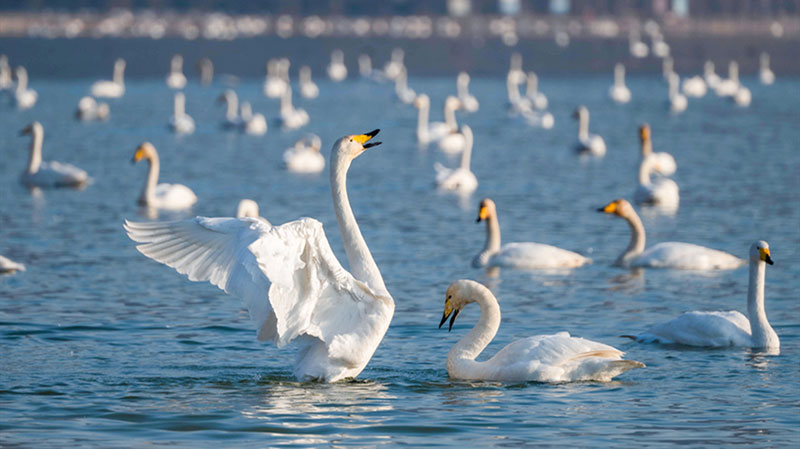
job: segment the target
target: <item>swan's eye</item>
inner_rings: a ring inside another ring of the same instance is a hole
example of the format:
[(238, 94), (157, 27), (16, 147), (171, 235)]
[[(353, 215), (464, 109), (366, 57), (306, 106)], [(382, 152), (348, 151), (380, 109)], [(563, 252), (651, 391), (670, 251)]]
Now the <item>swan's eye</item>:
[(452, 295), (448, 295), (448, 298), (446, 299), (451, 300), (452, 299)]

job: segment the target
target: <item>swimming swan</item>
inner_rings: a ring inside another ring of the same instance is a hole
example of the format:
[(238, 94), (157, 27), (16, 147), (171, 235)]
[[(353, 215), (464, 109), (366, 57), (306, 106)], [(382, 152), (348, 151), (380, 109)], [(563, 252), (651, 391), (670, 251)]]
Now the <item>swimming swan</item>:
[(676, 73), (673, 72), (668, 75), (668, 100), (667, 104), (670, 112), (673, 114), (678, 114), (684, 112), (688, 106), (688, 98), (679, 91), (680, 81), (680, 76)]
[(439, 149), (444, 153), (452, 155), (462, 152), (466, 146), (466, 138), (459, 130), (455, 115), (455, 111), (461, 109), (462, 105), (456, 96), (448, 96), (445, 101), (444, 112), (445, 122), (449, 129), (448, 133), (438, 140)]
[(13, 99), (18, 109), (22, 110), (31, 108), (35, 105), (38, 98), (38, 95), (36, 91), (28, 88), (28, 75), (26, 69), (21, 66), (16, 68), (15, 73), (17, 80), (16, 88), (15, 89)]
[(631, 204), (623, 199), (617, 199), (597, 211), (619, 216), (627, 221), (632, 231), (630, 243), (617, 259), (615, 265), (628, 268), (635, 267), (685, 269), (686, 270), (722, 270), (735, 269), (741, 266), (744, 261), (728, 253), (693, 244), (678, 242), (665, 242), (659, 243), (645, 250), (645, 231), (641, 220)]
[(531, 71), (527, 75), (526, 93), (525, 95), (530, 101), (532, 106), (540, 110), (546, 109), (548, 105), (548, 100), (546, 96), (538, 90), (538, 77), (535, 72)]
[(235, 217), (238, 218), (246, 218), (246, 217), (258, 219), (259, 220), (268, 226), (272, 226), (268, 220), (264, 218), (259, 215), (259, 207), (257, 203), (253, 200), (249, 199), (243, 199), (238, 203)]
[(436, 142), (449, 133), (451, 129), (446, 122), (429, 122), (430, 104), (430, 98), (425, 94), (420, 94), (415, 100), (413, 104), (419, 111), (416, 131), (418, 143), (422, 145), (426, 145), (431, 142)]
[(288, 170), (295, 173), (319, 173), (323, 171), (325, 166), (325, 160), (320, 152), (321, 148), (321, 140), (316, 134), (310, 134), (296, 142), (294, 146), (286, 150), (282, 156)]
[(188, 209), (197, 202), (197, 198), (193, 191), (184, 185), (178, 184), (158, 184), (160, 165), (158, 154), (154, 146), (148, 142), (143, 142), (136, 150), (132, 160), (134, 164), (143, 159), (148, 160), (149, 164), (148, 175), (142, 191), (138, 201), (139, 206), (149, 207), (158, 209), (175, 210)]
[(26, 271), (26, 267), (21, 263), (16, 262), (9, 259), (1, 255), (0, 256), (0, 274), (10, 274), (14, 273), (18, 271)]
[(501, 247), (501, 238), (495, 203), (490, 198), (484, 198), (480, 204), (477, 222), (486, 221), (486, 241), (483, 250), (473, 259), (472, 266), (476, 268), (487, 266), (492, 267), (503, 267), (523, 269), (537, 269), (570, 268), (579, 267), (592, 261), (577, 253), (545, 244), (529, 242), (513, 243), (507, 243)]
[(458, 98), (461, 102), (464, 112), (473, 113), (478, 111), (480, 106), (478, 101), (469, 91), (470, 77), (467, 73), (462, 71), (459, 74), (457, 78), (457, 92)]
[(43, 127), (39, 122), (35, 121), (21, 131), (21, 135), (31, 134), (31, 140), (28, 167), (22, 174), (20, 179), (23, 184), (30, 187), (82, 187), (89, 183), (89, 177), (85, 171), (70, 164), (53, 161), (48, 162), (42, 161)]
[(290, 85), (282, 94), (280, 104), (280, 115), (277, 121), (284, 130), (296, 129), (308, 124), (310, 118), (307, 112), (303, 109), (294, 107), (292, 103), (292, 89)]
[(268, 131), (268, 127), (266, 119), (264, 115), (260, 113), (253, 113), (250, 103), (245, 101), (241, 104), (241, 109), (242, 131), (249, 135), (264, 135)]
[(319, 93), (319, 89), (317, 85), (313, 82), (311, 68), (308, 66), (301, 66), (299, 73), (299, 87), (300, 93), (303, 98), (310, 99), (314, 99), (318, 97)]
[(195, 123), (192, 117), (185, 112), (185, 95), (181, 92), (179, 92), (174, 95), (174, 113), (169, 122), (169, 126), (172, 131), (177, 134), (192, 134), (195, 130)]
[(182, 55), (177, 54), (172, 57), (171, 64), (171, 69), (166, 79), (166, 83), (169, 88), (174, 89), (183, 89), (185, 86), (187, 81), (185, 76), (182, 72), (183, 60)]
[(347, 69), (344, 63), (344, 55), (341, 49), (335, 49), (331, 54), (331, 59), (329, 64), (327, 67), (327, 71), (330, 79), (335, 82), (340, 82), (344, 80), (347, 76)]
[(614, 377), (630, 369), (646, 367), (642, 362), (621, 359), (624, 353), (609, 345), (581, 338), (573, 337), (566, 331), (551, 335), (541, 335), (516, 340), (506, 346), (485, 362), (475, 360), (494, 338), (500, 325), (501, 315), (497, 299), (488, 288), (472, 280), (459, 280), (452, 283), (447, 290), (443, 315), (439, 328), (450, 318), (449, 329), (452, 330), (453, 324), (460, 311), (469, 303), (477, 302), (481, 309), (480, 319), (471, 331), (452, 347), (447, 356), (447, 373), (454, 379), (517, 382), (533, 381), (540, 382), (610, 381)]
[(462, 159), (459, 167), (454, 169), (448, 168), (439, 163), (435, 163), (434, 168), (436, 172), (436, 184), (440, 189), (458, 192), (464, 194), (472, 193), (478, 187), (478, 182), (476, 177), (470, 170), (471, 153), (473, 146), (473, 133), (468, 125), (461, 126), (461, 134), (465, 136), (466, 145), (462, 153)]
[(257, 329), (259, 340), (271, 340), (280, 348), (293, 341), (301, 344), (292, 370), (298, 379), (331, 382), (357, 376), (368, 363), (387, 330), (394, 312), (394, 304), (356, 222), (346, 191), (346, 175), (352, 161), (366, 149), (380, 143), (366, 143), (380, 131), (376, 130), (366, 134), (346, 136), (336, 141), (331, 152), (330, 169), (334, 208), (352, 274), (342, 267), (329, 245), (320, 222), (311, 218), (304, 218), (271, 228), (254, 219), (196, 217), (190, 220), (155, 223), (124, 223), (129, 237), (140, 244), (136, 248), (148, 257), (172, 267), (193, 281), (207, 281), (243, 300)]
[(100, 98), (119, 98), (123, 96), (125, 92), (124, 75), (126, 64), (125, 59), (119, 58), (114, 62), (113, 76), (112, 80), (103, 80), (95, 82), (90, 88), (90, 92), (92, 96)]
[(621, 63), (616, 63), (614, 70), (614, 83), (609, 90), (609, 95), (612, 100), (617, 103), (624, 104), (630, 102), (631, 98), (631, 92), (625, 84), (625, 66)]
[(656, 325), (643, 334), (636, 337), (636, 341), (669, 344), (678, 344), (699, 347), (722, 347), (733, 346), (769, 349), (776, 354), (780, 346), (780, 339), (769, 323), (765, 311), (765, 278), (766, 264), (773, 264), (770, 254), (769, 245), (764, 241), (756, 241), (751, 245), (749, 255), (749, 282), (747, 300), (747, 316), (737, 311), (694, 311), (685, 313), (670, 321)]
[(577, 119), (579, 124), (578, 131), (578, 140), (575, 146), (575, 150), (582, 155), (588, 155), (596, 157), (603, 157), (606, 152), (606, 146), (603, 138), (598, 135), (589, 133), (589, 111), (585, 106), (580, 105), (573, 114), (573, 118)]
[(110, 110), (107, 103), (98, 103), (93, 97), (85, 96), (80, 99), (74, 116), (79, 120), (84, 121), (92, 121), (94, 120), (103, 121), (108, 119), (110, 114)]
[(675, 173), (677, 166), (675, 160), (671, 154), (664, 152), (653, 152), (652, 146), (651, 131), (649, 124), (646, 123), (639, 126), (639, 133), (641, 145), (641, 156), (643, 161), (646, 157), (652, 159), (652, 169), (659, 174), (665, 176), (669, 176)]
[(240, 128), (242, 125), (242, 121), (239, 116), (238, 105), (238, 97), (234, 90), (227, 89), (218, 97), (217, 102), (220, 103), (224, 102), (226, 106), (226, 116), (222, 126), (223, 128), (232, 129)]
[(759, 78), (761, 83), (765, 85), (772, 85), (775, 81), (775, 76), (774, 72), (770, 69), (770, 57), (768, 53), (762, 52), (760, 56), (760, 61)]

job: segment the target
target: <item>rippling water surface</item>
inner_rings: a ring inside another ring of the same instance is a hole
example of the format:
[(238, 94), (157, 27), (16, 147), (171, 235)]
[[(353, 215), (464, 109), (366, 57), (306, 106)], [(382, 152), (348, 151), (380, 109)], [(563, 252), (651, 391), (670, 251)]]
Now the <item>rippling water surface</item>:
[[(606, 95), (611, 77), (542, 78), (557, 124), (551, 132), (530, 128), (505, 116), (505, 85), (501, 79), (473, 79), (472, 91), (482, 103), (479, 113), (458, 116), (475, 130), (473, 167), (481, 186), (467, 199), (435, 192), (433, 162), (454, 164), (434, 149), (419, 150), (414, 137), (416, 110), (394, 102), (391, 86), (352, 81), (335, 85), (319, 79), (322, 95), (314, 101), (295, 100), (311, 115), (311, 125), (297, 132), (281, 132), (273, 123), (266, 137), (243, 136), (221, 130), (222, 106), (213, 103), (223, 87), (187, 86), (187, 109), (199, 125), (196, 134), (175, 138), (166, 128), (173, 101), (162, 80), (130, 82), (124, 99), (111, 101), (112, 117), (108, 123), (76, 123), (70, 114), (92, 80), (33, 82), (41, 100), (32, 111), (18, 112), (5, 105), (0, 130), (0, 253), (28, 265), (28, 272), (0, 278), (0, 445), (40, 447), (127, 447), (147, 445), (189, 447), (318, 446), (358, 447), (402, 444), (416, 447), (533, 446), (742, 445), (760, 447), (798, 445), (800, 422), (800, 251), (800, 130), (797, 126), (800, 81), (784, 79), (767, 88), (745, 79), (753, 91), (753, 106), (744, 110), (714, 96), (692, 101), (683, 116), (665, 113), (665, 86), (656, 78), (629, 78), (634, 100), (627, 106), (612, 105)], [(311, 215), (322, 221), (336, 254), (344, 256), (333, 212), (327, 175), (295, 176), (282, 169), (281, 153), (306, 131), (320, 134), (326, 156), (335, 137), (380, 128), (382, 144), (353, 162), (348, 185), (356, 216), (397, 306), (393, 323), (369, 365), (355, 381), (326, 385), (297, 383), (291, 375), (292, 350), (258, 342), (240, 302), (206, 283), (194, 283), (139, 254), (122, 230), (123, 219), (147, 220), (135, 205), (147, 168), (129, 164), (136, 145), (150, 139), (161, 153), (162, 181), (186, 183), (200, 198), (192, 213), (163, 215), (159, 218), (232, 215), (240, 197), (258, 200), (263, 215), (276, 224)], [(625, 222), (593, 211), (615, 198), (633, 195), (638, 159), (637, 124), (651, 123), (656, 150), (670, 151), (677, 160), (682, 205), (675, 216), (644, 213), (649, 243), (672, 240), (700, 243), (745, 257), (752, 240), (767, 239), (776, 263), (767, 270), (767, 312), (782, 342), (780, 355), (767, 355), (745, 349), (702, 350), (637, 344), (621, 338), (688, 310), (746, 310), (747, 268), (712, 274), (650, 270), (636, 274), (609, 266), (630, 238)], [(504, 319), (488, 356), (515, 338), (564, 330), (618, 347), (648, 367), (623, 374), (612, 383), (514, 384), (449, 380), (445, 368), (446, 351), (479, 319), (478, 306), (467, 307), (451, 332), (437, 328), (448, 283), (463, 277), (487, 282), (500, 301)], [(595, 263), (573, 271), (549, 273), (503, 270), (495, 279), (469, 265), (484, 243), (484, 225), (475, 223), (478, 201), (486, 195), (496, 200), (504, 241), (542, 241), (590, 255)], [(87, 170), (95, 181), (86, 189), (30, 192), (16, 183), (27, 160), (28, 139), (16, 135), (32, 119), (44, 123), (44, 159), (69, 161)], [(577, 129), (569, 115), (579, 102), (590, 107), (592, 131), (605, 137), (609, 154), (601, 161), (580, 161), (571, 151)], [(455, 90), (453, 79), (410, 79), (411, 86), (432, 96), (437, 121), (445, 94)], [(247, 80), (236, 89), (258, 111), (275, 118), (279, 105), (261, 95), (261, 80)]]

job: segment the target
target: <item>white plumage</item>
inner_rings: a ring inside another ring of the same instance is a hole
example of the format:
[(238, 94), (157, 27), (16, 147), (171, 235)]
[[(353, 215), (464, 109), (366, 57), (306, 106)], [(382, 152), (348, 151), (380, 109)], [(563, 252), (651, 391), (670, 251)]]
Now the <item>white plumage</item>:
[(480, 106), (478, 101), (469, 91), (470, 76), (465, 72), (460, 72), (457, 78), (457, 88), (458, 98), (461, 102), (464, 111), (470, 113), (477, 112)]
[(470, 169), (471, 154), (473, 145), (473, 134), (469, 126), (463, 125), (461, 128), (461, 134), (465, 137), (466, 143), (465, 147), (462, 153), (462, 157), (460, 166), (454, 169), (448, 168), (437, 162), (434, 166), (436, 173), (436, 184), (440, 189), (458, 192), (464, 194), (472, 193), (477, 187), (478, 183), (477, 179)]
[(459, 280), (452, 283), (447, 290), (443, 316), (439, 328), (451, 315), (450, 330), (457, 315), (469, 303), (478, 302), (481, 307), (481, 317), (471, 332), (464, 337), (449, 351), (447, 359), (447, 371), (451, 378), (470, 380), (485, 380), (509, 382), (550, 382), (607, 381), (628, 370), (646, 366), (640, 362), (622, 359), (623, 352), (606, 344), (571, 336), (566, 332), (549, 335), (542, 335), (520, 339), (509, 344), (488, 360), (479, 362), (475, 360), (495, 336), (500, 324), (500, 310), (497, 300), (488, 288), (472, 280)]
[(260, 216), (258, 204), (254, 200), (248, 199), (243, 199), (238, 202), (235, 218), (245, 218), (247, 217), (257, 219), (269, 226), (272, 224), (265, 218)]
[(82, 187), (89, 183), (89, 176), (85, 171), (70, 164), (53, 161), (47, 162), (42, 160), (42, 148), (44, 132), (41, 124), (35, 121), (22, 130), (21, 134), (31, 134), (31, 141), (28, 166), (22, 174), (20, 179), (23, 184), (30, 187)]
[(36, 91), (27, 87), (28, 83), (28, 77), (26, 69), (20, 65), (15, 72), (17, 78), (17, 82), (13, 98), (15, 105), (16, 103), (17, 108), (22, 110), (31, 108), (35, 105), (38, 98), (38, 95)]
[(100, 98), (119, 98), (123, 96), (125, 92), (124, 77), (124, 73), (126, 65), (125, 60), (120, 58), (115, 61), (112, 80), (103, 80), (95, 82), (90, 88), (90, 92), (92, 96)]
[(179, 92), (174, 95), (174, 113), (169, 122), (169, 126), (172, 131), (177, 134), (192, 134), (195, 130), (195, 123), (192, 117), (185, 112), (185, 95), (181, 92)]
[(614, 76), (614, 83), (609, 89), (609, 95), (611, 99), (617, 103), (624, 104), (630, 102), (631, 98), (631, 92), (625, 84), (625, 67), (622, 63), (618, 63), (615, 65)]
[(140, 206), (148, 207), (157, 209), (176, 210), (188, 209), (197, 202), (197, 198), (193, 191), (184, 185), (178, 184), (158, 184), (160, 169), (160, 161), (155, 147), (150, 142), (144, 142), (137, 148), (131, 162), (135, 163), (143, 159), (148, 160), (149, 164), (148, 174), (142, 191), (138, 200)]
[(0, 274), (9, 274), (13, 273), (17, 271), (26, 271), (26, 267), (21, 263), (16, 262), (9, 259), (1, 255), (0, 256)]
[(335, 82), (339, 82), (344, 80), (347, 76), (347, 69), (344, 63), (344, 55), (341, 49), (335, 49), (331, 55), (331, 60), (327, 68), (327, 71), (330, 79)]
[(282, 156), (288, 170), (295, 173), (319, 173), (323, 171), (325, 166), (325, 162), (324, 158), (320, 152), (321, 148), (321, 140), (317, 135), (311, 134), (296, 142), (294, 146), (286, 150)]
[(579, 124), (578, 133), (578, 140), (575, 146), (575, 150), (582, 155), (588, 155), (596, 157), (603, 157), (606, 152), (606, 144), (601, 136), (589, 133), (589, 110), (582, 105), (578, 107), (573, 115), (574, 118), (578, 119)]
[[(429, 122), (430, 104), (430, 98), (425, 94), (420, 94), (415, 99), (413, 105), (419, 110), (417, 126), (417, 141), (422, 145), (426, 145), (431, 142), (436, 142), (449, 133), (451, 129), (446, 122)], [(447, 116), (447, 111), (444, 115)]]
[(242, 131), (247, 134), (252, 135), (262, 135), (266, 134), (268, 127), (266, 119), (264, 115), (260, 113), (253, 113), (249, 102), (242, 102), (241, 109)]
[(75, 114), (76, 118), (82, 121), (107, 120), (110, 113), (109, 105), (105, 103), (98, 103), (93, 97), (85, 96), (79, 100)]
[(184, 88), (187, 81), (185, 76), (182, 71), (183, 59), (181, 55), (176, 54), (172, 57), (170, 71), (166, 79), (166, 83), (169, 88), (178, 90)]

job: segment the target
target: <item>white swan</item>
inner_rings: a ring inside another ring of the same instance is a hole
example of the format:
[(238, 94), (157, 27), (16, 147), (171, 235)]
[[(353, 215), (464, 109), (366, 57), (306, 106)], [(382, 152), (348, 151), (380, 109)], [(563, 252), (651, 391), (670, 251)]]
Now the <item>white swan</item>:
[(668, 75), (668, 105), (669, 111), (673, 114), (678, 114), (684, 112), (688, 106), (688, 98), (679, 92), (680, 78), (678, 74), (673, 72)]
[(8, 62), (8, 57), (4, 54), (0, 56), (0, 91), (10, 90), (14, 85), (11, 68)]
[(751, 91), (746, 87), (740, 84), (740, 85), (736, 92), (732, 98), (735, 104), (740, 107), (747, 107), (751, 104), (752, 96)]
[(458, 129), (458, 125), (456, 120), (455, 111), (461, 109), (461, 102), (454, 96), (448, 96), (445, 101), (444, 112), (445, 121), (450, 131), (438, 140), (439, 149), (443, 152), (451, 155), (460, 153), (466, 146), (466, 138)]
[(462, 155), (460, 166), (458, 168), (452, 169), (445, 167), (441, 164), (435, 163), (434, 168), (436, 172), (436, 186), (441, 189), (458, 192), (464, 194), (472, 193), (477, 188), (478, 184), (477, 178), (470, 170), (471, 153), (473, 146), (473, 133), (468, 125), (461, 126), (461, 133), (465, 138), (466, 143)]
[(90, 92), (92, 96), (100, 98), (119, 98), (123, 96), (125, 92), (124, 77), (124, 72), (126, 67), (126, 63), (124, 59), (118, 58), (114, 64), (112, 80), (103, 80), (95, 82), (90, 88)]
[(735, 269), (741, 266), (744, 261), (728, 253), (693, 244), (677, 242), (663, 242), (655, 245), (645, 250), (645, 230), (640, 218), (629, 202), (623, 199), (617, 199), (597, 211), (619, 216), (627, 221), (631, 229), (632, 234), (628, 248), (624, 250), (616, 260), (615, 265), (628, 268), (633, 267), (664, 268), (691, 270), (720, 270)]
[(394, 304), (355, 220), (346, 191), (346, 175), (352, 161), (366, 149), (379, 143), (367, 143), (379, 130), (367, 134), (346, 136), (336, 141), (331, 152), (331, 179), (334, 208), (352, 274), (344, 270), (332, 251), (319, 221), (307, 217), (272, 228), (252, 219), (196, 217), (190, 220), (167, 223), (124, 223), (129, 237), (140, 244), (136, 248), (148, 257), (172, 267), (194, 281), (208, 281), (229, 293), (243, 299), (257, 330), (259, 340), (272, 340), (280, 348), (293, 341), (301, 344), (292, 370), (298, 379), (332, 382), (357, 376), (368, 363), (387, 330), (394, 312)]
[(70, 164), (53, 161), (42, 161), (42, 147), (44, 134), (43, 127), (37, 120), (21, 130), (21, 135), (31, 134), (31, 141), (28, 166), (22, 174), (20, 179), (23, 184), (30, 187), (82, 187), (89, 183), (89, 177), (85, 171)]
[(185, 95), (181, 92), (179, 92), (174, 95), (174, 113), (169, 122), (169, 126), (172, 131), (177, 134), (192, 134), (195, 130), (195, 124), (193, 118), (185, 112)]
[(765, 278), (766, 264), (773, 265), (767, 241), (755, 241), (750, 247), (749, 258), (749, 280), (747, 300), (747, 316), (737, 311), (694, 311), (685, 313), (670, 321), (653, 326), (646, 332), (636, 337), (636, 341), (669, 344), (678, 344), (699, 347), (724, 347), (733, 346), (769, 349), (773, 353), (779, 353), (780, 339), (768, 321), (765, 310)]
[(259, 215), (259, 207), (257, 203), (253, 200), (249, 199), (243, 199), (238, 203), (235, 218), (253, 218), (257, 219), (262, 222), (268, 226), (272, 226), (268, 220), (264, 218)]
[(282, 69), (285, 64), (283, 61), (274, 59), (269, 59), (266, 66), (267, 70), (266, 78), (263, 87), (264, 94), (269, 98), (280, 98), (289, 87), (288, 82), (282, 75), (283, 70)]
[(319, 93), (319, 89), (317, 85), (313, 82), (311, 68), (305, 65), (300, 68), (299, 75), (299, 87), (300, 93), (303, 98), (309, 99), (313, 99), (318, 97)]
[(704, 78), (707, 84), (708, 88), (716, 91), (716, 89), (721, 81), (721, 78), (715, 72), (715, 64), (711, 61), (706, 61), (704, 64)]
[[(507, 76), (506, 83), (508, 99), (508, 112), (509, 116), (515, 116), (527, 113), (533, 112), (533, 103), (530, 99), (521, 95), (519, 91), (519, 87), (518, 76), (510, 72)], [(523, 73), (523, 80), (525, 77)]]
[(295, 142), (294, 146), (286, 150), (282, 156), (288, 170), (295, 173), (319, 173), (323, 171), (325, 166), (325, 160), (320, 152), (321, 148), (321, 140), (316, 134), (311, 134)]
[(213, 81), (214, 75), (214, 67), (213, 63), (210, 58), (206, 57), (202, 57), (197, 63), (197, 68), (200, 72), (201, 84), (202, 86), (206, 86), (210, 85)]
[(545, 110), (548, 106), (548, 100), (546, 96), (538, 90), (538, 77), (535, 72), (531, 71), (527, 73), (527, 79), (526, 92), (525, 96), (530, 100), (533, 107), (540, 110)]
[(172, 57), (170, 66), (171, 68), (169, 73), (166, 78), (166, 83), (169, 88), (174, 89), (183, 89), (185, 86), (187, 81), (185, 76), (182, 72), (183, 58), (181, 55), (177, 54)]
[(430, 98), (425, 94), (420, 94), (415, 100), (413, 104), (419, 111), (418, 113), (417, 130), (416, 132), (418, 143), (422, 145), (426, 145), (431, 142), (436, 142), (449, 133), (451, 129), (445, 122), (429, 122), (430, 104)]
[(671, 75), (675, 73), (674, 68), (674, 63), (673, 58), (667, 57), (662, 60), (662, 77), (668, 82)]
[(510, 57), (509, 66), (509, 70), (507, 75), (507, 79), (510, 79), (511, 82), (518, 85), (526, 81), (526, 76), (523, 70), (523, 64), (522, 57), (520, 53), (514, 52)]
[(141, 206), (148, 207), (157, 209), (176, 210), (188, 209), (197, 202), (197, 198), (193, 191), (184, 185), (178, 184), (158, 184), (160, 168), (160, 161), (155, 147), (150, 142), (143, 142), (136, 150), (132, 160), (134, 164), (145, 158), (149, 162), (149, 166), (147, 178), (140, 196), (137, 203)]
[(648, 56), (649, 50), (648, 45), (641, 40), (641, 36), (638, 29), (632, 29), (629, 34), (629, 53), (636, 58), (643, 58)]
[(344, 55), (341, 49), (335, 49), (331, 55), (331, 60), (327, 68), (327, 71), (330, 79), (335, 82), (339, 82), (344, 80), (347, 76), (347, 69), (344, 63)]
[(452, 283), (447, 290), (443, 315), (439, 328), (450, 318), (449, 330), (452, 330), (453, 324), (460, 311), (469, 303), (477, 302), (481, 309), (480, 319), (471, 331), (452, 347), (447, 356), (447, 371), (450, 377), (456, 379), (513, 382), (550, 382), (609, 381), (616, 376), (631, 369), (645, 367), (641, 362), (621, 359), (624, 353), (609, 345), (581, 338), (573, 337), (567, 332), (523, 338), (512, 342), (486, 361), (475, 360), (494, 338), (500, 325), (501, 315), (498, 301), (488, 288), (472, 280), (459, 280)]
[(458, 99), (461, 101), (464, 112), (473, 113), (478, 111), (480, 106), (478, 101), (469, 91), (470, 77), (467, 73), (462, 71), (457, 77), (457, 91)]
[(292, 103), (292, 89), (290, 85), (282, 94), (280, 104), (280, 117), (277, 119), (281, 127), (286, 130), (295, 129), (307, 125), (310, 119), (308, 113), (303, 109), (294, 107)]
[(720, 80), (715, 89), (718, 96), (727, 97), (733, 97), (739, 89), (740, 83), (738, 73), (738, 63), (735, 61), (730, 61), (728, 71), (728, 78)]
[(580, 105), (572, 116), (577, 119), (579, 124), (578, 129), (578, 139), (574, 148), (579, 154), (584, 155), (584, 154), (596, 157), (603, 157), (606, 152), (606, 146), (603, 138), (598, 135), (589, 133), (589, 111), (585, 106)]
[(360, 76), (366, 78), (373, 78), (373, 73), (372, 62), (370, 56), (366, 54), (360, 54), (358, 59), (359, 71)]
[(18, 66), (15, 71), (17, 82), (13, 98), (17, 108), (22, 110), (31, 108), (35, 105), (38, 97), (38, 95), (36, 91), (27, 87), (28, 83), (28, 75), (26, 70), (23, 66)]
[(389, 80), (393, 80), (399, 75), (401, 71), (405, 69), (404, 60), (404, 49), (397, 47), (392, 50), (391, 56), (389, 61), (384, 65), (383, 74), (384, 77)]
[(646, 123), (639, 126), (639, 134), (641, 145), (641, 157), (643, 161), (646, 157), (652, 159), (650, 167), (659, 174), (665, 176), (669, 176), (675, 173), (677, 166), (675, 160), (671, 154), (664, 152), (654, 152), (652, 145), (651, 130), (649, 124)]
[(760, 60), (759, 77), (761, 83), (765, 85), (772, 85), (775, 81), (775, 76), (774, 72), (770, 69), (770, 57), (768, 53), (762, 52), (760, 56)]
[(260, 113), (253, 113), (249, 102), (242, 102), (241, 109), (242, 131), (247, 134), (252, 135), (264, 135), (268, 131), (268, 127), (266, 119), (264, 115)]
[(682, 83), (682, 90), (685, 95), (689, 97), (700, 98), (704, 97), (707, 92), (707, 84), (703, 77), (698, 75), (692, 77), (684, 79)]
[(395, 93), (399, 101), (406, 104), (410, 104), (413, 103), (417, 96), (416, 92), (412, 89), (408, 87), (407, 80), (407, 72), (404, 66), (399, 74), (394, 78), (395, 84)]
[(0, 274), (10, 274), (14, 273), (18, 271), (26, 271), (24, 264), (13, 261), (1, 255), (0, 256)]
[(85, 96), (79, 100), (75, 114), (76, 118), (82, 121), (87, 121), (98, 120), (103, 121), (108, 119), (110, 114), (110, 110), (107, 103), (98, 103), (93, 97)]
[(617, 103), (624, 104), (630, 102), (631, 98), (631, 93), (625, 83), (625, 66), (621, 63), (616, 63), (614, 70), (614, 83), (609, 89), (609, 95), (612, 100)]
[(634, 200), (637, 204), (657, 206), (664, 212), (671, 213), (677, 211), (680, 201), (679, 188), (676, 182), (671, 179), (658, 176), (655, 180), (651, 179), (651, 172), (655, 171), (655, 167), (658, 160), (654, 157), (643, 157), (640, 163), (638, 175), (638, 185), (634, 193)]
[(539, 269), (570, 268), (579, 267), (592, 261), (577, 253), (546, 244), (530, 242), (510, 243), (501, 246), (501, 239), (500, 230), (495, 203), (490, 198), (484, 198), (479, 205), (479, 211), (477, 222), (486, 221), (486, 241), (483, 250), (473, 259), (472, 266), (476, 268), (483, 267), (502, 267), (524, 269)]
[(218, 97), (217, 102), (224, 102), (226, 105), (226, 117), (222, 124), (223, 127), (229, 129), (240, 128), (242, 125), (242, 121), (239, 116), (238, 101), (238, 97), (234, 90), (227, 89)]

